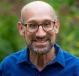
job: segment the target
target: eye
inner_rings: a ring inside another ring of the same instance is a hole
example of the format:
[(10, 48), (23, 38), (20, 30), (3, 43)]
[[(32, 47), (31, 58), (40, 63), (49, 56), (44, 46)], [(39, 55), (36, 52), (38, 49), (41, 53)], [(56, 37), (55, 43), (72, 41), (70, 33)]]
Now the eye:
[(51, 22), (49, 21), (48, 21), (44, 23), (43, 22), (43, 26), (48, 28), (49, 27), (51, 26)]
[(27, 24), (22, 24), (25, 26), (27, 26)]
[(28, 23), (28, 27), (31, 29), (35, 29), (39, 26), (37, 24), (33, 23), (29, 24)]

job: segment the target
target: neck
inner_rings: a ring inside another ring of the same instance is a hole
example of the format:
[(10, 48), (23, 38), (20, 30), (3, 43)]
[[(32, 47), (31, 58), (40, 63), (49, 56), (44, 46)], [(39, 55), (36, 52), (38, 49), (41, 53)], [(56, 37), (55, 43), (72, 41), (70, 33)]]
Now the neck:
[(36, 65), (36, 66), (38, 70), (42, 70), (49, 62), (55, 58), (55, 49), (53, 47), (50, 51), (49, 53), (48, 51), (48, 53), (44, 55), (36, 54), (31, 51), (30, 52), (30, 59), (33, 64)]

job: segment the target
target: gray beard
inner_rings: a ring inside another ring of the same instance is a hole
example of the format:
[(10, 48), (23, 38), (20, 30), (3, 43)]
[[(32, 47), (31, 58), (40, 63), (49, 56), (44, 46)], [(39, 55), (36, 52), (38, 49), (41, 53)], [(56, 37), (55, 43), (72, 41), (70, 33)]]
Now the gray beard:
[(52, 48), (54, 46), (54, 42), (53, 44), (50, 40), (49, 43), (48, 47), (43, 48), (39, 49), (36, 47), (32, 45), (32, 43), (27, 47), (29, 47), (29, 51), (30, 50), (34, 53), (36, 54), (43, 55), (47, 54)]

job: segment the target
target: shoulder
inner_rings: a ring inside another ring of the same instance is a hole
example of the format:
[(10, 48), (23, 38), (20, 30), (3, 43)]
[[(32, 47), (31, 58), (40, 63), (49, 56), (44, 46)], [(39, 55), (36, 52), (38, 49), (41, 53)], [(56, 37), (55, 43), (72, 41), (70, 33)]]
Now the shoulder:
[(6, 67), (13, 65), (11, 64), (16, 64), (18, 59), (22, 53), (23, 53), (27, 50), (24, 49), (22, 50), (21, 50), (8, 56), (4, 58), (2, 62), (1, 63), (0, 67), (3, 67), (8, 66)]
[(72, 71), (74, 75), (75, 76), (79, 76), (79, 58), (74, 55), (73, 55), (66, 51), (63, 51), (63, 53), (65, 64), (65, 69), (69, 71)]
[(70, 52), (64, 51), (63, 52), (65, 63), (66, 65), (71, 66), (75, 68), (79, 68), (79, 58), (74, 55), (69, 53)]
[(59, 54), (61, 54), (61, 56), (65, 62), (66, 65), (71, 65), (69, 64), (76, 65), (78, 64), (79, 66), (78, 62), (79, 64), (79, 58), (72, 54), (67, 51), (63, 50), (60, 46), (56, 44), (55, 47)]
[(64, 51), (63, 50), (63, 54), (66, 61), (71, 61), (69, 60), (74, 61), (78, 61), (79, 63), (79, 58), (78, 57), (74, 55), (69, 53), (70, 52)]

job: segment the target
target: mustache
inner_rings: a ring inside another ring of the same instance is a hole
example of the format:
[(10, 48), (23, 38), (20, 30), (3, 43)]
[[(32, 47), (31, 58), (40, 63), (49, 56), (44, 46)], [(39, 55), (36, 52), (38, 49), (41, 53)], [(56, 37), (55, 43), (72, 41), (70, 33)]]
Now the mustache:
[(32, 40), (33, 41), (43, 41), (52, 40), (49, 38), (51, 37), (47, 35), (47, 36), (40, 37), (38, 36), (34, 36)]

